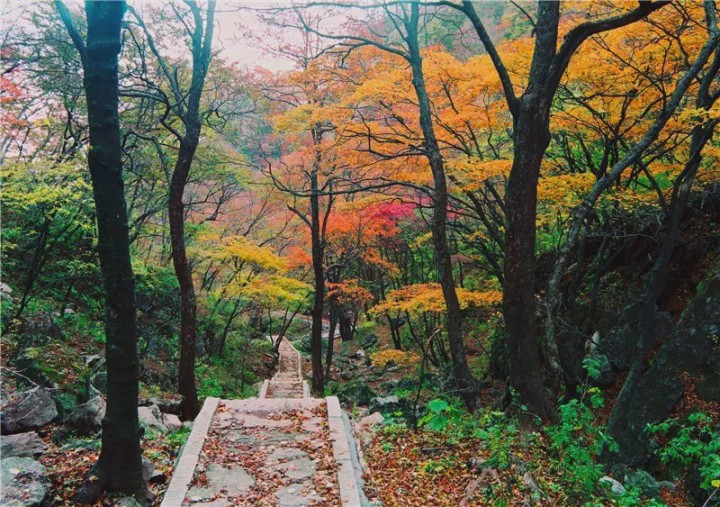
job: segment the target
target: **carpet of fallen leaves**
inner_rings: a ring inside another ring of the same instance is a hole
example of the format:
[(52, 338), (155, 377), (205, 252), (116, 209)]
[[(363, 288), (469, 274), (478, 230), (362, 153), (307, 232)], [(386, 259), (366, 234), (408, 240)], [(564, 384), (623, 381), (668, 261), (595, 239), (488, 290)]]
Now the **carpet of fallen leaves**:
[[(481, 440), (469, 438), (451, 444), (446, 437), (440, 434), (427, 432), (413, 432), (408, 430), (391, 435), (377, 434), (366, 448), (365, 453), (371, 473), (368, 487), (374, 489), (384, 506), (446, 506), (523, 505), (531, 497), (514, 464), (505, 470), (491, 469), (478, 473), (469, 464), (473, 458), (487, 459), (483, 452)], [(541, 506), (559, 505), (557, 496), (551, 494), (543, 500), (534, 499), (532, 505)], [(524, 460), (531, 456), (522, 456)]]
[[(582, 505), (569, 499), (561, 488), (562, 480), (556, 467), (551, 466), (552, 457), (543, 436), (539, 436), (535, 446), (522, 445), (520, 438), (512, 447), (510, 465), (505, 468), (474, 468), (473, 462), (481, 462), (490, 458), (481, 439), (468, 438), (453, 442), (444, 434), (432, 432), (402, 430), (389, 433), (379, 432), (363, 448), (369, 471), (366, 475), (366, 494), (376, 496), (386, 507), (405, 506), (458, 506), (462, 507), (481, 506), (567, 506)], [(673, 490), (663, 489), (660, 495), (667, 505), (677, 507), (690, 506), (682, 487)], [(539, 488), (540, 494), (533, 495), (533, 488)], [(527, 482), (528, 473), (532, 480), (532, 485)]]
[[(40, 461), (47, 469), (52, 482), (52, 488), (49, 507), (69, 507), (78, 505), (72, 498), (82, 484), (99, 455), (100, 439), (92, 439), (72, 440), (66, 443), (57, 445), (53, 442), (52, 435), (55, 431), (59, 431), (59, 427), (52, 426), (43, 429), (41, 436), (48, 446), (48, 451), (40, 457)], [(180, 445), (177, 441), (168, 440), (159, 435), (156, 439), (143, 440), (143, 452), (144, 458), (152, 462), (156, 471), (162, 472), (164, 478), (149, 484), (150, 491), (153, 496), (152, 506), (159, 506), (173, 472)], [(115, 498), (105, 495), (94, 506), (99, 507), (108, 507), (115, 504)]]
[[(234, 505), (251, 507), (274, 506), (278, 504), (273, 492), (291, 483), (278, 471), (267, 467), (265, 462), (271, 452), (279, 448), (296, 448), (306, 452), (317, 468), (312, 479), (315, 490), (322, 500), (312, 501), (308, 505), (331, 507), (340, 505), (339, 492), (337, 480), (337, 465), (333, 459), (332, 448), (327, 421), (327, 412), (324, 404), (314, 409), (309, 415), (301, 410), (289, 410), (268, 415), (268, 420), (291, 420), (291, 426), (272, 428), (272, 432), (296, 435), (303, 433), (303, 423), (312, 417), (320, 419), (320, 428), (312, 433), (311, 438), (299, 441), (289, 439), (281, 443), (268, 441), (268, 428), (262, 426), (250, 427), (229, 430), (211, 426), (191, 486), (207, 487), (207, 478), (204, 472), (210, 464), (229, 465), (239, 465), (255, 479), (255, 484), (242, 496), (225, 499)], [(225, 438), (229, 433), (251, 437), (256, 440), (248, 443), (232, 442)], [(217, 410), (222, 412), (228, 409), (221, 405)]]

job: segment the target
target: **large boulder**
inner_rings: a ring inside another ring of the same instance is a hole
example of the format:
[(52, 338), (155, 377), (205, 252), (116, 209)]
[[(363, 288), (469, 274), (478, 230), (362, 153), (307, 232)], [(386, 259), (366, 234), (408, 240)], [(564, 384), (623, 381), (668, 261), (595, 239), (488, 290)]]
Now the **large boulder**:
[(648, 424), (655, 424), (667, 419), (678, 402), (684, 396), (685, 388), (684, 375), (697, 376), (707, 364), (716, 345), (715, 341), (720, 333), (720, 275), (714, 275), (698, 292), (688, 305), (669, 338), (650, 359), (648, 366), (628, 396), (628, 400), (622, 407), (616, 403), (608, 423), (608, 431), (618, 445), (618, 452), (606, 452), (603, 457), (608, 463), (642, 467), (647, 465), (653, 454), (652, 441), (646, 430)]
[(714, 351), (710, 355), (708, 360), (702, 371), (702, 378), (695, 386), (695, 390), (698, 397), (702, 400), (712, 402), (720, 402), (720, 347), (716, 347)]
[(71, 413), (66, 422), (67, 426), (75, 430), (78, 435), (86, 436), (97, 433), (102, 428), (102, 420), (105, 415), (106, 409), (106, 401), (100, 396), (96, 396), (86, 403), (79, 406)]
[(39, 429), (53, 421), (58, 415), (57, 407), (49, 391), (39, 387), (26, 391), (18, 394), (15, 400), (6, 406), (0, 415), (0, 433), (6, 435), (20, 433)]
[(90, 372), (82, 357), (74, 347), (68, 343), (61, 341), (53, 341), (43, 345), (23, 348), (13, 360), (13, 364), (17, 369), (22, 371), (25, 376), (37, 385), (61, 390), (65, 392), (83, 392), (85, 382), (78, 379), (86, 379)]
[(0, 438), (0, 455), (2, 458), (17, 457), (36, 457), (46, 451), (47, 446), (37, 433), (33, 431), (11, 435), (5, 435)]
[(12, 296), (12, 288), (6, 284), (4, 283), (0, 283), (0, 299), (5, 300), (11, 301), (13, 299)]
[[(641, 307), (640, 303), (633, 303), (625, 308), (616, 326), (605, 336), (601, 338), (599, 350), (607, 356), (614, 369), (621, 371), (629, 370), (634, 353), (637, 346), (640, 329)], [(655, 340), (659, 339), (670, 333), (673, 327), (672, 315), (664, 312), (658, 312), (656, 316), (655, 329), (656, 333)]]
[(41, 507), (46, 505), (51, 488), (51, 481), (44, 466), (31, 458), (23, 457), (11, 457), (0, 461), (0, 470), (2, 489), (0, 496), (0, 504), (6, 507)]
[(368, 385), (366, 382), (359, 380), (340, 384), (335, 388), (335, 393), (342, 402), (349, 405), (362, 406), (368, 406), (376, 394)]
[(163, 415), (157, 405), (152, 405), (145, 407), (138, 407), (138, 414), (140, 425), (147, 430), (163, 433), (167, 433), (168, 429), (163, 420)]
[(181, 412), (181, 398), (152, 397), (147, 399), (142, 400), (140, 404), (142, 406), (148, 406), (157, 405), (161, 412), (165, 414), (174, 414), (179, 416)]

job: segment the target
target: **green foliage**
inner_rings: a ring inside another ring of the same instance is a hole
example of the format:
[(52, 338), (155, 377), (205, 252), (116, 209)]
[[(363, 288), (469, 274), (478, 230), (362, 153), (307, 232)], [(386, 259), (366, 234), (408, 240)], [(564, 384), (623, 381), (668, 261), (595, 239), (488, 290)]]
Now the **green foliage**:
[(452, 419), (456, 415), (455, 411), (448, 402), (439, 398), (437, 398), (430, 401), (426, 407), (428, 412), (426, 415), (419, 419), (418, 424), (421, 427), (426, 427), (434, 431), (444, 431)]
[(474, 432), (474, 436), (482, 440), (487, 450), (491, 457), (488, 461), (488, 465), (502, 469), (506, 469), (511, 465), (512, 448), (519, 433), (519, 429), (515, 421), (506, 417), (504, 413), (495, 411), (484, 411), (478, 419), (478, 426)]
[(421, 467), (421, 471), (424, 473), (440, 473), (449, 469), (457, 467), (459, 463), (458, 456), (451, 455), (438, 459), (431, 459), (424, 462)]
[(183, 426), (182, 428), (165, 436), (165, 440), (172, 445), (178, 448), (185, 444), (190, 434), (191, 430), (188, 428)]
[[(560, 423), (547, 429), (551, 449), (557, 453), (558, 459), (553, 465), (562, 474), (564, 487), (569, 497), (579, 499), (592, 497), (599, 479), (604, 475), (602, 465), (595, 460), (605, 445), (613, 452), (618, 447), (605, 432), (604, 427), (597, 419), (594, 411), (604, 405), (604, 399), (601, 391), (596, 387), (585, 385), (580, 398), (571, 400), (559, 407)], [(590, 378), (597, 378), (600, 373), (599, 367), (594, 360), (585, 359), (584, 364)]]
[(701, 487), (706, 490), (720, 488), (720, 434), (717, 427), (710, 416), (702, 412), (696, 412), (688, 415), (686, 420), (682, 422), (677, 419), (669, 419), (661, 423), (647, 426), (650, 434), (665, 435), (674, 435), (658, 452), (662, 463), (678, 472), (693, 469), (698, 469), (702, 480)]

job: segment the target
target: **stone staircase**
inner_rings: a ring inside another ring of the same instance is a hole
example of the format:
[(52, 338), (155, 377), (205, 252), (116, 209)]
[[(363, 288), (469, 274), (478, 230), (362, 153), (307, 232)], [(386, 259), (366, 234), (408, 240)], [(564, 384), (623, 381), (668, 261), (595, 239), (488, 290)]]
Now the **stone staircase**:
[(302, 357), (288, 340), (283, 339), (279, 348), (280, 356), (277, 373), (263, 383), (257, 398), (238, 400), (221, 400), (217, 398), (207, 398), (182, 451), (160, 507), (225, 507), (231, 505), (293, 507), (309, 505), (327, 505), (347, 507), (364, 507), (370, 505), (363, 491), (362, 469), (348, 417), (342, 410), (337, 397), (311, 398), (307, 382), (302, 379)]
[(277, 373), (270, 380), (266, 380), (263, 386), (260, 390), (259, 399), (271, 398), (288, 399), (309, 398), (309, 390), (307, 382), (302, 377), (302, 359), (300, 354), (286, 338), (283, 338), (279, 348), (280, 355)]

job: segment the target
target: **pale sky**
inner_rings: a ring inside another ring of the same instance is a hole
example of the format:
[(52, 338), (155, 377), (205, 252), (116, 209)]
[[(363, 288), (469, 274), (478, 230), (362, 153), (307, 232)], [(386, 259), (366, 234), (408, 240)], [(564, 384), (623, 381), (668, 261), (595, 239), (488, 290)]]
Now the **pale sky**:
[[(294, 66), (290, 59), (266, 53), (262, 48), (241, 36), (244, 31), (249, 30), (258, 35), (262, 34), (264, 28), (256, 16), (248, 8), (268, 8), (291, 4), (289, 0), (276, 1), (260, 0), (220, 0), (217, 5), (216, 22), (213, 45), (215, 49), (221, 50), (220, 55), (228, 60), (249, 68), (261, 66), (274, 71), (290, 70)], [(41, 3), (52, 4), (52, 0), (39, 0), (35, 1), (19, 0), (0, 0), (0, 31), (5, 32), (18, 22), (18, 18), (23, 10), (33, 10), (32, 5)], [(142, 6), (157, 3), (161, 0), (127, 0), (142, 13)], [(72, 10), (83, 10), (83, 0), (65, 0)], [(292, 41), (293, 33), (281, 34), (285, 40)], [(272, 40), (267, 40), (266, 44), (271, 44)]]

